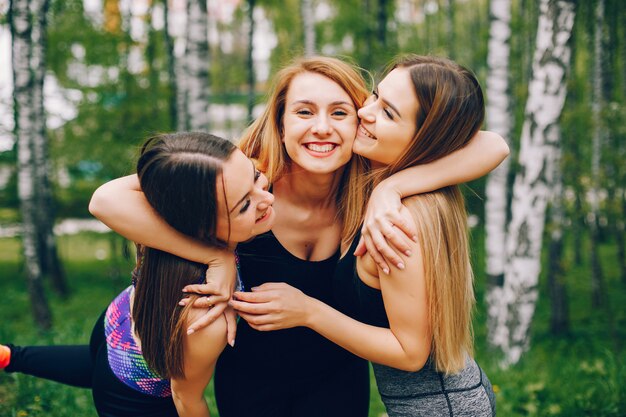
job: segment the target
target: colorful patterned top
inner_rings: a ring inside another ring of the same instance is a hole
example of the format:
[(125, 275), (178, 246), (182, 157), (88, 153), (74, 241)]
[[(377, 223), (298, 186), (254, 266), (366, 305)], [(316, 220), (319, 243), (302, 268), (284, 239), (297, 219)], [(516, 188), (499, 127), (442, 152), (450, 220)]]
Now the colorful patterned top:
[(105, 316), (105, 333), (107, 345), (108, 362), (112, 371), (121, 382), (134, 389), (145, 394), (157, 397), (166, 397), (171, 396), (171, 389), (170, 380), (162, 378), (148, 367), (141, 350), (132, 334), (132, 323), (130, 311), (130, 299), (134, 287), (131, 285), (119, 294), (108, 307)]

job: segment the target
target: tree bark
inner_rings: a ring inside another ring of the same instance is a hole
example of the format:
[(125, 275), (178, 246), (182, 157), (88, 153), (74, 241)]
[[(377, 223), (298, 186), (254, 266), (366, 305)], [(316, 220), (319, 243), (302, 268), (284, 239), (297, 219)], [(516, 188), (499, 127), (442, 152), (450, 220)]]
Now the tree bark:
[[(455, 7), (454, 0), (445, 0), (446, 14), (446, 22), (445, 26), (446, 28), (447, 42), (448, 44), (446, 49), (448, 50), (451, 59), (455, 59), (456, 53), (455, 47), (456, 45), (455, 26), (454, 21), (455, 11)], [(490, 7), (490, 13), (493, 17), (493, 3)], [(490, 27), (490, 38), (491, 40), (493, 35), (491, 32), (492, 29)], [(508, 19), (510, 23), (510, 4), (509, 5), (509, 14)], [(495, 3), (501, 3), (501, 1), (496, 0)], [(507, 47), (508, 45), (508, 40), (509, 34), (507, 37)], [(510, 33), (510, 27), (507, 31)], [(490, 24), (493, 25), (493, 20)], [(510, 3), (510, 0), (506, 0), (509, 2)]]
[(592, 145), (591, 190), (590, 237), (591, 277), (592, 299), (592, 307), (597, 308), (604, 303), (605, 294), (603, 274), (598, 252), (599, 238), (599, 204), (600, 162), (605, 133), (602, 110), (603, 106), (603, 63), (604, 59), (603, 42), (604, 20), (604, 0), (597, 0), (595, 12), (594, 41), (592, 113), (593, 122)]
[(315, 16), (312, 2), (314, 0), (300, 0), (300, 12), (303, 30), (304, 50), (304, 56), (313, 56), (316, 52)]
[(248, 0), (248, 40), (247, 63), (248, 69), (247, 73), (248, 79), (248, 89), (247, 112), (247, 120), (249, 124), (253, 121), (253, 113), (255, 102), (255, 76), (253, 54), (253, 42), (255, 26), (254, 17), (255, 0)]
[(164, 24), (164, 28), (163, 32), (167, 65), (168, 81), (169, 88), (168, 105), (170, 120), (170, 127), (172, 131), (176, 129), (178, 125), (177, 89), (176, 76), (176, 59), (174, 53), (174, 46), (172, 38), (170, 34), (169, 9), (168, 0), (163, 0)]
[[(509, 157), (487, 177), (485, 210), (486, 222), (486, 263), (487, 281), (486, 300), (488, 308), (488, 341), (494, 346), (498, 346), (496, 330), (497, 317), (504, 313), (505, 305), (501, 304), (504, 276), (506, 229), (508, 194), (507, 180), (510, 167)], [(512, 125), (513, 117), (511, 113), (510, 98), (509, 75), (511, 4), (510, 0), (492, 0), (490, 4), (490, 30), (487, 62), (488, 66), (487, 85), (487, 105), (486, 112), (488, 129), (502, 135), (508, 143), (512, 132)]]
[(504, 354), (502, 365), (516, 364), (529, 346), (529, 332), (538, 296), (537, 288), (540, 269), (540, 259), (547, 204), (553, 182), (554, 165), (559, 147), (558, 121), (566, 98), (566, 75), (569, 70), (571, 50), (568, 44), (571, 34), (575, 13), (574, 2), (562, 0), (541, 0), (539, 21), (528, 100), (526, 104), (519, 156), (520, 168), (514, 183), (510, 222), (507, 233), (505, 277), (502, 297), (507, 306), (507, 312), (499, 317), (496, 333), (498, 342)]
[(550, 303), (550, 329), (552, 334), (559, 335), (565, 334), (569, 332), (569, 313), (568, 298), (566, 282), (566, 277), (563, 266), (563, 226), (565, 216), (563, 206), (563, 193), (562, 170), (560, 163), (561, 157), (561, 153), (559, 148), (554, 165), (554, 182), (550, 212), (550, 216), (549, 233), (550, 239), (548, 251), (548, 268), (547, 275)]
[(184, 71), (185, 75), (185, 104), (188, 121), (188, 129), (195, 131), (207, 131), (209, 127), (209, 120), (208, 105), (210, 84), (209, 79), (209, 61), (207, 4), (205, 0), (187, 0), (186, 46)]
[(33, 51), (33, 32), (41, 34), (42, 29), (33, 28), (41, 22), (35, 16), (45, 2), (34, 4), (32, 9), (35, 15), (31, 15), (30, 2), (26, 0), (14, 0), (10, 1), (9, 18), (13, 43), (12, 52), (14, 95), (15, 134), (17, 142), (18, 164), (18, 192), (23, 227), (22, 240), (26, 270), (27, 286), (30, 298), (32, 311), (36, 322), (41, 329), (51, 328), (52, 318), (42, 283), (41, 253), (38, 249), (38, 233), (37, 198), (37, 172), (35, 164), (35, 138), (41, 122), (37, 120), (40, 103), (35, 102), (35, 97), (42, 101), (42, 94), (36, 94), (36, 76), (37, 68), (33, 68), (33, 55), (37, 56), (37, 51)]

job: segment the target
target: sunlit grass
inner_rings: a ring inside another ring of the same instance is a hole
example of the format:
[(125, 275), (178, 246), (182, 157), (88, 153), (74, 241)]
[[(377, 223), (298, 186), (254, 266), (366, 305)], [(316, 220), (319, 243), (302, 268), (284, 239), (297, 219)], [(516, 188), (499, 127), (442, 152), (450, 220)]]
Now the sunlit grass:
[[(549, 304), (544, 279), (540, 282), (540, 295), (532, 331), (532, 347), (519, 364), (508, 370), (499, 370), (495, 355), (487, 349), (483, 296), (482, 264), (475, 262), (478, 306), (475, 322), (477, 359), (488, 375), (496, 391), (499, 416), (621, 416), (626, 408), (626, 371), (623, 341), (626, 337), (626, 288), (617, 278), (614, 245), (606, 244), (601, 247), (609, 297), (609, 308), (591, 309), (588, 265), (574, 266), (569, 252), (566, 257), (572, 333), (566, 336), (555, 337), (548, 332)], [(48, 297), (54, 316), (54, 330), (47, 333), (38, 332), (32, 318), (22, 269), (19, 243), (18, 239), (0, 239), (0, 292), (4, 296), (0, 308), (0, 342), (10, 341), (19, 344), (78, 344), (87, 343), (94, 322), (113, 297), (129, 283), (128, 275), (133, 263), (132, 259), (122, 256), (121, 239), (110, 235), (83, 233), (59, 238), (59, 249), (63, 258), (71, 294), (68, 299), (62, 299), (48, 288)], [(0, 372), (0, 416), (95, 416), (90, 392), (22, 375), (10, 375)], [(372, 381), (371, 417), (380, 417), (385, 412)], [(476, 259), (481, 259), (482, 236), (474, 236), (473, 245)], [(210, 404), (217, 415), (211, 387), (206, 391)]]

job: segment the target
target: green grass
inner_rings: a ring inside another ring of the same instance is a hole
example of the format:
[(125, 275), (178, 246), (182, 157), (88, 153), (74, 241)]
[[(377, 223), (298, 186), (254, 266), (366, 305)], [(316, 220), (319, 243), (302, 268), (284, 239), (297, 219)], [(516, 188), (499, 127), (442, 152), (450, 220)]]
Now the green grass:
[[(488, 350), (485, 341), (485, 316), (483, 302), (482, 262), (475, 262), (478, 307), (475, 320), (477, 360), (486, 371), (496, 391), (499, 416), (622, 416), (626, 407), (626, 372), (623, 340), (626, 339), (626, 287), (618, 280), (615, 247), (609, 243), (601, 247), (609, 298), (609, 307), (593, 311), (590, 304), (590, 286), (587, 265), (575, 266), (569, 260), (568, 273), (572, 333), (566, 336), (554, 337), (548, 332), (549, 302), (544, 280), (540, 284), (540, 295), (532, 331), (532, 347), (519, 364), (508, 370), (498, 369), (496, 356)], [(133, 262), (120, 254), (121, 239), (108, 235), (84, 233), (73, 237), (63, 237), (58, 241), (71, 291), (69, 299), (62, 299), (49, 290), (49, 300), (54, 316), (54, 330), (43, 334), (37, 331), (32, 318), (21, 266), (19, 241), (15, 239), (0, 239), (0, 293), (4, 296), (0, 308), (0, 342), (12, 342), (18, 344), (87, 344), (94, 321), (114, 296), (129, 283), (128, 274)], [(89, 390), (73, 388), (23, 375), (11, 375), (0, 372), (0, 416), (76, 416), (95, 417)], [(371, 417), (380, 417), (384, 412), (372, 377)], [(481, 259), (482, 236), (476, 236), (473, 242), (476, 259)], [(211, 408), (217, 416), (210, 386), (206, 394)]]

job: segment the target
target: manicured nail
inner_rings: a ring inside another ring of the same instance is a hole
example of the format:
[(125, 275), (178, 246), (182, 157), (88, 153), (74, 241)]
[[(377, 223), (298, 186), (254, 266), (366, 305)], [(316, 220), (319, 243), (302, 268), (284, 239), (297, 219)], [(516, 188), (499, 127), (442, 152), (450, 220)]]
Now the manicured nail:
[(194, 333), (195, 331), (195, 330), (191, 328), (187, 330), (187, 335), (190, 335)]
[(234, 348), (235, 342), (235, 340), (231, 340), (229, 343), (230, 346)]
[(389, 274), (389, 270), (386, 266), (384, 269), (383, 267), (383, 271), (385, 274)]
[(417, 243), (418, 242), (418, 238), (417, 235), (413, 235), (412, 238), (413, 241)]
[(185, 302), (181, 301), (178, 303), (180, 306), (185, 306)]
[(406, 250), (405, 253), (406, 256), (411, 256), (411, 252), (412, 253), (410, 250)]
[(397, 265), (398, 269), (403, 270), (405, 267), (403, 263), (401, 262), (400, 261)]

